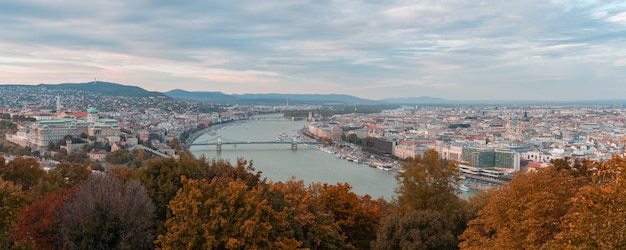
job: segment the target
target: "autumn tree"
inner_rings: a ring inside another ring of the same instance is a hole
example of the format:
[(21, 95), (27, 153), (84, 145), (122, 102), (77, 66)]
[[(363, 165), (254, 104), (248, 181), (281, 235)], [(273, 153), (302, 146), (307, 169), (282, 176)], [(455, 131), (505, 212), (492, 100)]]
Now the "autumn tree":
[(509, 184), (502, 186), (492, 194), (488, 203), (478, 214), (477, 218), (469, 222), (468, 227), (461, 237), (462, 241), (459, 246), (463, 249), (534, 249), (545, 248), (550, 241), (560, 232), (560, 222), (573, 204), (572, 199), (575, 195), (586, 183), (586, 177), (576, 177), (568, 170), (552, 166), (535, 172), (517, 174)]
[(346, 237), (340, 232), (341, 228), (335, 221), (334, 215), (320, 203), (315, 200), (313, 189), (305, 187), (302, 180), (297, 181), (292, 178), (285, 182), (271, 183), (270, 189), (266, 194), (275, 207), (279, 211), (283, 210), (287, 213), (291, 228), (294, 232), (294, 238), (302, 242), (302, 248), (313, 249), (347, 249), (350, 247), (346, 242)]
[(227, 178), (214, 178), (210, 181), (186, 179), (182, 177), (183, 186), (169, 205), (173, 215), (165, 224), (167, 230), (165, 234), (159, 235), (156, 243), (163, 249), (297, 249), (302, 243), (293, 238), (293, 234), (289, 229), (286, 212), (274, 210), (268, 200), (263, 198), (263, 187), (258, 186), (251, 189), (241, 180), (234, 180)]
[(89, 177), (90, 171), (85, 167), (81, 165), (75, 164), (64, 163), (60, 163), (54, 168), (48, 171), (33, 188), (33, 192), (34, 191), (38, 197), (43, 197), (46, 193), (51, 192), (57, 191), (73, 187), (79, 183), (85, 180)]
[(132, 168), (124, 166), (118, 166), (108, 169), (107, 174), (115, 175), (119, 179), (124, 182), (126, 182), (135, 179), (136, 177), (137, 172)]
[(395, 212), (384, 218), (377, 233), (377, 238), (372, 244), (373, 249), (387, 250), (404, 249), (456, 249), (458, 242), (455, 236), (450, 229), (453, 225), (450, 225), (451, 221), (445, 218), (443, 214), (435, 211), (426, 209), (427, 210), (411, 210), (407, 212)]
[(408, 207), (417, 210), (423, 210), (427, 209), (441, 212), (447, 216), (456, 216), (460, 207), (458, 203), (462, 202), (458, 196), (454, 184), (458, 183), (458, 170), (455, 162), (448, 161), (440, 158), (438, 153), (434, 150), (430, 150), (425, 152), (423, 157), (419, 156), (413, 158), (409, 158), (403, 165), (405, 173), (400, 173), (396, 176), (399, 186), (395, 189), (398, 194), (398, 202), (401, 207)]
[(147, 190), (149, 195), (155, 206), (156, 211), (157, 229), (157, 234), (164, 233), (163, 222), (172, 215), (167, 206), (182, 186), (180, 179), (181, 175), (191, 179), (200, 179), (204, 178), (203, 169), (209, 167), (202, 161), (187, 157), (182, 157), (179, 159), (170, 158), (166, 159), (153, 159), (145, 166), (137, 170), (137, 177)]
[(154, 238), (154, 208), (146, 190), (138, 181), (122, 182), (113, 175), (93, 175), (77, 187), (75, 194), (66, 204), (63, 209), (59, 231), (63, 241), (64, 248), (73, 249), (151, 249)]
[[(263, 179), (260, 172), (256, 171), (253, 165), (252, 161), (248, 161), (242, 158), (238, 158), (235, 165), (233, 165), (228, 161), (220, 159), (213, 159), (211, 160), (208, 168), (204, 168), (204, 174), (208, 180), (209, 179), (220, 177), (223, 178), (228, 178), (234, 180), (240, 180), (244, 182), (247, 186), (252, 187), (256, 186), (260, 184), (265, 184), (265, 179)], [(199, 160), (203, 161), (202, 159)]]
[(25, 205), (25, 201), (24, 194), (21, 187), (15, 185), (11, 182), (0, 179), (0, 249), (9, 249), (13, 243), (9, 239), (10, 230), (14, 225), (17, 222), (19, 209)]
[(626, 209), (626, 197), (624, 193), (626, 189), (626, 161), (622, 158), (614, 155), (609, 161), (593, 164), (592, 182), (585, 186), (572, 198), (572, 206), (561, 222), (561, 231), (549, 245), (552, 249), (626, 249)]
[(7, 164), (4, 164), (4, 158), (0, 158), (0, 175), (4, 180), (12, 182), (21, 186), (23, 190), (28, 190), (40, 181), (40, 180), (45, 174), (45, 172), (40, 166), (34, 158), (27, 158), (17, 157)]
[(346, 183), (338, 183), (337, 185), (321, 184), (317, 183), (312, 186), (316, 201), (330, 211), (345, 237), (348, 244), (357, 249), (370, 249), (370, 242), (376, 238), (376, 233), (380, 219), (382, 218), (382, 213), (378, 204), (368, 195), (360, 196), (351, 191), (351, 186)]
[(20, 214), (20, 218), (19, 222), (13, 229), (11, 233), (11, 238), (17, 242), (28, 244), (32, 242), (34, 248), (39, 249), (60, 249), (64, 246), (59, 231), (64, 204), (73, 196), (73, 190), (69, 190), (61, 193), (50, 192), (42, 199), (29, 204)]
[(458, 244), (457, 237), (462, 233), (468, 220), (472, 217), (472, 211), (466, 201), (458, 197), (455, 187), (459, 180), (456, 163), (441, 159), (436, 151), (430, 150), (423, 155), (408, 159), (402, 166), (405, 171), (396, 175), (399, 186), (395, 189), (398, 196), (396, 203), (396, 207), (390, 210), (382, 221), (375, 240), (372, 244), (372, 249), (456, 249)]

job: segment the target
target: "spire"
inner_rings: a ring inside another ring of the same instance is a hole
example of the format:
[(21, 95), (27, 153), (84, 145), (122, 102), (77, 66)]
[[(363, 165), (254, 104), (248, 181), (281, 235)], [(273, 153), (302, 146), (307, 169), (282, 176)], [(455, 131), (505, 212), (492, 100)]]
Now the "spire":
[(56, 107), (57, 113), (60, 113), (62, 108), (63, 108), (63, 106), (61, 102), (60, 97), (61, 96), (57, 95), (56, 102)]

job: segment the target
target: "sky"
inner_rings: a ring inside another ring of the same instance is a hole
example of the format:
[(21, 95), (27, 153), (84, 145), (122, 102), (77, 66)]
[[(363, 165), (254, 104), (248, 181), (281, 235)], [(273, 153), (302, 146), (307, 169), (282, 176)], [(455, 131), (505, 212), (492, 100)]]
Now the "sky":
[(0, 0), (0, 84), (78, 83), (96, 80), (142, 87), (147, 90), (164, 92), (174, 89), (194, 91), (218, 91), (228, 94), (261, 93), (322, 94), (347, 94), (369, 99), (428, 96), (457, 100), (575, 100), (626, 99), (626, 1), (580, 0), (473, 1), (463, 0), (311, 0), (265, 1), (251, 0), (229, 1), (197, 0), (176, 1), (156, 0)]

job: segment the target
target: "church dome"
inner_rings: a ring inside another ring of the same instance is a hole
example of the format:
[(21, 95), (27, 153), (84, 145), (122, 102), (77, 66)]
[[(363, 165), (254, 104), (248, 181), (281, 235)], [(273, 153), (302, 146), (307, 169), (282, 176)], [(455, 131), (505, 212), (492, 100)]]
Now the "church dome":
[(95, 107), (90, 107), (89, 109), (88, 107), (87, 113), (90, 114), (97, 114), (97, 111)]

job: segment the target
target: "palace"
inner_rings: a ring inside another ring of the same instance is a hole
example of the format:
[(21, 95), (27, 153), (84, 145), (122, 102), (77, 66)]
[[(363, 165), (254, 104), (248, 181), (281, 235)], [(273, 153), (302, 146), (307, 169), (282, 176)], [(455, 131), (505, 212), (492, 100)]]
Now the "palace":
[(18, 144), (22, 146), (28, 146), (37, 151), (46, 151), (50, 142), (55, 143), (69, 135), (74, 138), (85, 137), (95, 137), (97, 141), (107, 141), (114, 142), (119, 141), (120, 135), (120, 126), (118, 121), (114, 119), (110, 119), (100, 118), (96, 109), (92, 107), (87, 110), (87, 115), (86, 119), (60, 118), (49, 120), (43, 120), (35, 122), (26, 130), (22, 130), (14, 135), (7, 134), (7, 140)]

